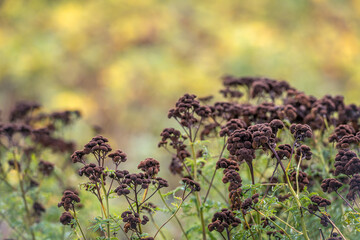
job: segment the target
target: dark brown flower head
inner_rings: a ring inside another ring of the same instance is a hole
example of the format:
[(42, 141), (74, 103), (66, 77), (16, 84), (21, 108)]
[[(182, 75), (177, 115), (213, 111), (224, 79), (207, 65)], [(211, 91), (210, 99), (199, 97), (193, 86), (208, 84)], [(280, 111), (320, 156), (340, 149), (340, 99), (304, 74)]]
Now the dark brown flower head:
[(85, 155), (84, 151), (78, 150), (74, 152), (71, 156), (72, 162), (75, 163), (79, 162), (83, 162), (83, 156)]
[(42, 214), (43, 213), (47, 210), (45, 208), (41, 203), (37, 202), (34, 202), (33, 204), (33, 208), (34, 214), (35, 216), (40, 217)]
[(222, 209), (222, 211), (220, 212), (215, 213), (212, 219), (212, 221), (208, 226), (208, 228), (210, 232), (215, 230), (221, 233), (222, 232), (226, 229), (228, 229), (231, 227), (237, 227), (241, 222), (242, 221), (238, 218), (236, 218), (235, 214), (231, 211), (227, 209)]
[(125, 175), (123, 182), (123, 183), (132, 188), (136, 188), (138, 186), (142, 186), (140, 187), (144, 189), (148, 188), (151, 183), (151, 180), (147, 178), (147, 176), (143, 173), (132, 173), (134, 174), (129, 174)]
[(358, 197), (360, 196), (360, 174), (355, 174), (351, 179), (349, 185), (350, 186), (349, 191), (346, 197), (348, 199), (353, 201)]
[(222, 137), (225, 136), (229, 136), (236, 130), (241, 129), (245, 129), (247, 125), (246, 124), (243, 120), (239, 119), (231, 119), (231, 120), (227, 122), (225, 126), (222, 127), (220, 133), (218, 134)]
[(252, 139), (253, 139), (252, 143), (252, 147), (255, 149), (261, 147), (265, 150), (268, 149), (268, 145), (273, 146), (274, 146), (275, 142), (276, 142), (275, 137), (269, 124), (264, 123), (266, 124), (257, 124), (249, 127), (248, 129), (252, 134)]
[(270, 87), (266, 80), (264, 79), (260, 79), (255, 81), (254, 81), (251, 86), (251, 98), (254, 98), (270, 92)]
[[(289, 159), (290, 159), (292, 149), (290, 145), (288, 144), (282, 144), (278, 146), (278, 150), (276, 150), (277, 153), (280, 159), (284, 159), (285, 157)], [(276, 155), (272, 154), (272, 158), (276, 157), (274, 156)]]
[(305, 124), (292, 124), (290, 128), (290, 131), (294, 136), (297, 141), (303, 141), (307, 138), (311, 138), (312, 136), (312, 131), (309, 125)]
[(229, 102), (215, 102), (213, 106), (210, 107), (212, 114), (213, 117), (219, 117), (227, 121), (231, 120), (232, 119), (236, 119), (240, 117), (241, 113), (241, 107), (237, 104)]
[(297, 109), (293, 106), (289, 104), (282, 106), (280, 106), (278, 111), (278, 115), (280, 119), (287, 119), (291, 122), (295, 120), (297, 117)]
[(203, 103), (207, 103), (211, 101), (214, 97), (215, 96), (210, 95), (209, 96), (201, 97), (198, 98), (199, 101)]
[(182, 126), (186, 127), (190, 127), (199, 121), (195, 118), (193, 113), (199, 108), (200, 108), (200, 102), (196, 100), (196, 96), (194, 95), (186, 94), (178, 100), (175, 106), (175, 108), (171, 109), (168, 114), (168, 118), (174, 118), (178, 120)]
[(160, 135), (162, 138), (158, 145), (158, 147), (166, 146), (168, 142), (166, 141), (169, 140), (170, 140), (172, 145), (174, 146), (178, 143), (181, 136), (181, 132), (173, 128), (165, 128), (161, 133)]
[(105, 155), (110, 152), (112, 151), (112, 149), (110, 145), (108, 143), (107, 145), (108, 139), (102, 136), (97, 136), (93, 138), (92, 139), (92, 140), (84, 146), (84, 148), (83, 152), (86, 154), (92, 153), (95, 154)]
[(337, 179), (331, 178), (327, 178), (329, 179), (324, 179), (322, 182), (321, 187), (324, 192), (330, 193), (334, 191), (337, 191), (343, 184), (339, 181)]
[(138, 166), (138, 169), (140, 169), (146, 173), (150, 178), (152, 178), (156, 175), (157, 175), (160, 170), (160, 163), (156, 160), (152, 158), (146, 158), (143, 162), (142, 160)]
[(334, 233), (336, 232), (332, 233), (331, 237), (326, 240), (342, 240), (344, 239), (340, 236), (338, 236), (338, 233)]
[(116, 192), (119, 196), (123, 195), (127, 195), (130, 194), (130, 190), (128, 189), (128, 185), (126, 184), (121, 184), (113, 191)]
[(329, 200), (316, 195), (315, 195), (310, 198), (313, 204), (316, 204), (316, 206), (321, 207), (326, 207), (331, 205), (331, 201)]
[(228, 170), (232, 169), (236, 171), (239, 171), (239, 166), (237, 162), (233, 160), (224, 158), (221, 158), (216, 164), (216, 169), (222, 168), (225, 169), (224, 172)]
[(277, 119), (273, 119), (275, 120), (272, 120), (269, 124), (272, 130), (272, 132), (275, 136), (276, 135), (279, 129), (283, 129), (284, 127), (284, 125), (282, 121)]
[(259, 199), (259, 194), (254, 194), (254, 195), (244, 200), (241, 205), (242, 212), (245, 214), (247, 213), (247, 210), (253, 207), (254, 207), (255, 204), (258, 203)]
[(64, 225), (70, 225), (72, 221), (74, 218), (71, 214), (70, 212), (66, 211), (67, 212), (63, 212), (60, 218), (60, 222)]
[(203, 128), (200, 133), (200, 139), (203, 140), (207, 137), (209, 137), (213, 135), (216, 136), (217, 134), (217, 128), (219, 125), (219, 124), (215, 122), (213, 123), (205, 124), (203, 127)]
[(346, 169), (345, 167), (348, 162), (353, 158), (357, 158), (357, 156), (355, 152), (348, 150), (339, 150), (339, 151), (335, 158), (335, 162), (334, 164), (335, 170), (334, 175), (336, 176), (342, 173), (342, 174), (346, 174)]
[(354, 128), (350, 125), (347, 125), (343, 124), (336, 127), (333, 134), (329, 137), (329, 142), (339, 142), (340, 139), (345, 136), (351, 134), (349, 135), (354, 135), (355, 133), (355, 132)]
[(255, 150), (252, 145), (253, 139), (252, 140), (252, 135), (250, 131), (244, 129), (240, 129), (233, 132), (227, 141), (227, 149), (231, 155), (235, 156), (239, 162), (243, 160), (248, 161), (250, 164), (255, 157)]
[(348, 105), (338, 111), (338, 122), (341, 124), (346, 124), (350, 122), (357, 122), (360, 116), (360, 108), (354, 104), (349, 104), (351, 105)]
[(79, 175), (82, 176), (84, 175), (89, 178), (89, 180), (95, 183), (96, 182), (100, 182), (102, 181), (101, 176), (103, 176), (103, 180), (105, 181), (106, 173), (104, 172), (104, 168), (96, 165), (97, 164), (91, 163), (89, 164), (87, 164), (78, 171)]
[(255, 110), (253, 114), (255, 115), (253, 117), (256, 123), (268, 123), (274, 119), (278, 119), (278, 107), (273, 104), (275, 103), (270, 103), (264, 102), (266, 103), (262, 103), (256, 106), (254, 106)]
[(127, 158), (126, 152), (125, 154), (124, 152), (120, 150), (116, 150), (115, 152), (111, 153), (108, 155), (116, 165), (118, 165), (122, 162), (126, 162)]
[[(298, 180), (299, 190), (300, 192), (303, 191), (304, 187), (309, 184), (309, 181), (308, 176), (305, 172), (299, 171)], [(293, 184), (295, 190), (297, 190), (296, 177), (296, 171), (292, 171), (290, 175), (290, 180)]]
[(344, 167), (345, 173), (347, 175), (353, 175), (359, 173), (360, 173), (360, 159), (356, 157), (354, 157), (349, 161), (348, 161)]
[(349, 145), (358, 145), (360, 141), (359, 137), (355, 135), (351, 134), (350, 134), (343, 136), (338, 142), (335, 148), (342, 149), (347, 149), (351, 146)]
[(325, 96), (321, 99), (317, 100), (312, 106), (312, 108), (311, 112), (315, 114), (317, 114), (323, 117), (327, 117), (327, 118), (336, 110), (336, 106), (331, 96), (327, 95), (328, 96)]
[(329, 218), (331, 217), (323, 214), (320, 219), (322, 219), (320, 221), (321, 225), (324, 225), (322, 226), (327, 227), (330, 223)]
[(201, 189), (200, 184), (191, 179), (187, 177), (186, 177), (182, 178), (182, 180), (183, 184), (184, 182), (185, 188), (189, 188), (192, 191), (200, 191)]
[(302, 145), (296, 149), (296, 153), (295, 156), (296, 161), (299, 161), (301, 157), (301, 159), (311, 160), (312, 156), (312, 153), (310, 147), (306, 145)]
[(250, 88), (251, 84), (259, 78), (255, 77), (236, 77), (228, 75), (222, 77), (223, 83), (224, 86), (229, 87), (234, 87), (245, 86), (249, 88)]
[(195, 112), (199, 117), (206, 118), (210, 116), (211, 114), (211, 109), (207, 106), (202, 106), (198, 107), (195, 111)]
[(180, 175), (182, 173), (184, 165), (183, 167), (183, 165), (181, 160), (177, 157), (172, 157), (171, 163), (169, 167), (171, 173), (175, 175), (178, 174)]
[(80, 117), (81, 117), (81, 115), (80, 111), (77, 110), (73, 111), (65, 110), (67, 111), (58, 112), (54, 112), (51, 114), (49, 115), (50, 119), (61, 122), (65, 125), (67, 125), (71, 123), (74, 120)]
[(158, 187), (159, 189), (164, 187), (168, 187), (169, 185), (167, 181), (167, 180), (164, 179), (160, 177), (156, 177), (155, 180), (152, 181), (153, 184), (157, 183), (158, 185)]
[(130, 230), (135, 231), (137, 231), (137, 226), (142, 222), (138, 213), (133, 214), (131, 211), (126, 211), (121, 214), (121, 218), (122, 217), (124, 223), (127, 223), (124, 225), (124, 229), (126, 233)]
[(230, 184), (228, 188), (229, 192), (234, 191), (232, 190), (236, 190), (240, 188), (241, 188), (242, 184), (242, 180), (239, 174), (236, 170), (232, 169), (228, 169), (230, 170), (226, 170), (226, 171), (223, 178), (222, 177), (222, 182), (226, 184), (227, 183), (229, 182)]
[(65, 207), (63, 208), (67, 211), (74, 208), (75, 204), (80, 202), (80, 199), (77, 193), (70, 190), (66, 190), (65, 192), (64, 190), (63, 196), (60, 203), (58, 203), (58, 207)]
[(225, 98), (241, 98), (243, 95), (243, 93), (238, 90), (234, 89), (230, 89), (229, 87), (224, 88), (226, 89), (222, 89), (219, 91), (224, 97)]
[(47, 176), (51, 174), (53, 172), (54, 168), (54, 164), (46, 161), (41, 160), (39, 163), (38, 168), (38, 169), (43, 175)]
[(15, 107), (11, 110), (10, 115), (10, 119), (8, 119), (12, 122), (23, 119), (32, 111), (40, 108), (40, 105), (38, 103), (32, 102), (23, 101), (21, 102), (16, 103)]
[(7, 136), (8, 138), (12, 138), (12, 137), (18, 130), (18, 126), (16, 124), (10, 123), (9, 124), (5, 124), (0, 127), (0, 134), (3, 135)]

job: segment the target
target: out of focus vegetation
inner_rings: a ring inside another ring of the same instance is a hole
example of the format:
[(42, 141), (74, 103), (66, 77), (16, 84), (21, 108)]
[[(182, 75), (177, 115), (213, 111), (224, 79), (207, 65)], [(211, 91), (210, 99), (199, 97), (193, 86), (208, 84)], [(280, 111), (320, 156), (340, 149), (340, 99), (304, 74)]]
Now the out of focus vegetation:
[[(120, 145), (131, 147), (131, 142), (143, 141), (144, 151), (155, 145), (153, 141), (165, 124), (158, 122), (157, 114), (166, 115), (167, 110), (176, 99), (186, 91), (202, 96), (219, 88), (222, 74), (244, 75), (262, 75), (278, 79), (288, 80), (293, 86), (318, 96), (328, 93), (345, 94), (348, 101), (356, 102), (360, 85), (359, 52), (360, 44), (359, 37), (360, 1), (323, 0), (301, 1), (196, 1), (178, 0), (168, 1), (152, 0), (130, 1), (102, 1), (0, 0), (0, 102), (6, 107), (18, 99), (38, 100), (50, 109), (69, 108), (80, 109), (91, 123), (101, 126), (117, 140), (124, 139)], [(136, 138), (127, 139), (130, 134)]]

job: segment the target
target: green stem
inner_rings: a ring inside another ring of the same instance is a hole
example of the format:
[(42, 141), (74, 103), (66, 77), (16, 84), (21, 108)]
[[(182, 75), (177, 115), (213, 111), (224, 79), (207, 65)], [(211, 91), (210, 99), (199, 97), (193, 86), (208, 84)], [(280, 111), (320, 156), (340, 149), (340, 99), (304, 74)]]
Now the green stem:
[[(102, 189), (104, 193), (106, 204), (106, 209), (107, 217), (105, 214), (105, 218), (106, 217), (108, 221), (107, 222), (107, 233), (109, 240), (111, 236), (110, 225), (110, 221), (109, 223), (110, 218), (109, 201), (109, 197), (105, 188), (104, 179), (103, 174), (101, 174), (101, 183)], [(100, 198), (102, 197), (100, 196), (99, 196)]]
[(74, 216), (75, 221), (76, 219), (77, 224), (79, 227), (81, 233), (84, 239), (85, 240), (86, 240), (86, 238), (84, 233), (79, 222), (77, 217), (76, 214), (75, 208), (73, 208)]
[[(290, 235), (284, 230), (286, 229), (284, 229), (280, 226), (274, 222), (274, 221), (269, 218), (266, 218), (269, 220), (277, 227), (284, 232), (287, 237), (291, 240), (292, 239)], [(258, 212), (257, 213), (265, 217), (266, 217), (264, 214), (257, 210), (256, 209), (254, 210)]]
[[(203, 214), (203, 210), (200, 198), (200, 194), (197, 190), (197, 192), (195, 192), (197, 203), (197, 211), (199, 216), (200, 216), (202, 231), (202, 236), (203, 240), (206, 240), (206, 234), (205, 223)], [(195, 150), (194, 143), (190, 141), (190, 144), (192, 152), (194, 163), (194, 181), (198, 182), (197, 181), (197, 164)]]
[[(177, 222), (180, 227), (182, 232), (187, 240), (189, 240), (185, 231), (180, 221), (176, 215), (174, 216)], [(166, 202), (161, 193), (160, 190), (158, 192), (162, 201), (166, 207), (169, 211), (173, 211), (171, 209)]]
[(33, 230), (31, 227), (31, 218), (30, 211), (28, 205), (24, 188), (23, 177), (21, 173), (20, 172), (19, 164), (16, 158), (15, 150), (12, 151), (13, 154), (15, 169), (18, 175), (20, 191), (21, 191), (21, 196), (24, 204), (26, 215), (26, 219), (25, 223), (26, 227), (29, 231), (31, 235), (32, 240), (36, 240), (35, 235)]
[[(310, 240), (307, 234), (306, 224), (305, 221), (301, 207), (302, 207), (301, 203), (298, 197), (298, 196), (291, 185), (288, 175), (285, 169), (282, 167), (284, 173), (286, 178), (287, 184), (290, 190), (290, 191), (294, 198), (298, 207), (300, 212), (300, 216), (301, 224), (303, 232), (304, 237), (306, 240)], [(276, 151), (270, 145), (269, 147), (270, 149), (273, 153), (277, 159), (280, 164), (281, 164), (281, 161)]]
[(155, 239), (157, 235), (160, 231), (172, 218), (176, 216), (177, 213), (180, 209), (182, 205), (185, 200), (191, 193), (191, 191), (185, 198), (184, 194), (185, 196), (185, 190), (187, 189), (184, 189), (183, 196), (182, 196), (180, 205), (178, 207), (171, 217), (163, 224), (162, 224), (154, 236), (154, 240)]

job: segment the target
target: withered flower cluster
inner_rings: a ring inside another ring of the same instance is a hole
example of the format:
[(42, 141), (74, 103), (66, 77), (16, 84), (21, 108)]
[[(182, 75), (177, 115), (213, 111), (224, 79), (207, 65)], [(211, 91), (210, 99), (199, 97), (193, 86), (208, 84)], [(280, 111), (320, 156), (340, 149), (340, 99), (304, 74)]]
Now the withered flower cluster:
[(71, 210), (74, 214), (75, 210), (75, 205), (78, 203), (80, 203), (80, 198), (78, 195), (78, 193), (70, 190), (65, 190), (67, 191), (64, 191), (62, 199), (61, 197), (61, 202), (58, 203), (58, 207), (63, 207), (65, 211), (66, 212), (63, 212), (60, 218), (60, 222), (64, 225), (69, 225), (71, 224), (73, 219), (74, 219), (73, 214), (69, 211)]
[[(11, 159), (3, 158), (0, 161), (0, 175), (1, 183), (6, 183), (6, 187), (15, 194), (22, 197), (25, 206), (22, 206), (26, 213), (18, 212), (16, 218), (25, 226), (24, 231), (25, 236), (30, 236), (34, 234), (34, 226), (42, 221), (42, 217), (46, 211), (45, 206), (39, 201), (44, 197), (41, 186), (42, 181), (48, 181), (55, 169), (55, 164), (50, 161), (42, 161), (43, 153), (50, 150), (52, 154), (58, 154), (65, 159), (62, 155), (73, 151), (74, 143), (61, 138), (58, 133), (60, 131), (80, 117), (80, 113), (73, 111), (53, 112), (47, 113), (43, 111), (40, 104), (33, 102), (23, 101), (15, 104), (8, 116), (2, 116), (0, 120), (0, 149), (2, 154), (11, 153)], [(66, 217), (69, 214), (65, 214), (62, 222), (67, 222)], [(65, 161), (63, 167), (67, 167), (68, 163)], [(19, 183), (22, 188), (17, 188)], [(12, 173), (13, 169), (17, 174)], [(46, 156), (50, 159), (51, 155)], [(20, 232), (24, 229), (19, 228)], [(66, 119), (60, 116), (66, 116)], [(13, 180), (9, 181), (10, 177)]]
[(228, 234), (232, 229), (233, 228), (238, 226), (241, 222), (241, 220), (235, 216), (235, 214), (231, 211), (227, 209), (223, 209), (219, 212), (215, 213), (212, 219), (212, 221), (208, 226), (208, 228), (210, 232), (215, 230), (216, 231), (220, 233), (221, 233), (225, 230), (226, 230)]
[[(307, 173), (303, 172), (304, 171), (299, 171), (298, 177), (296, 171), (292, 171), (290, 174), (289, 178), (290, 180), (293, 184), (294, 189), (297, 190), (299, 186), (299, 190), (300, 192), (303, 191), (305, 186), (309, 184), (309, 181)], [(297, 178), (297, 182), (296, 180)]]
[[(162, 139), (158, 145), (166, 148), (169, 144), (175, 151), (172, 156), (171, 171), (182, 176), (194, 174), (193, 169), (188, 165), (184, 158), (197, 158), (201, 156), (192, 156), (195, 151), (190, 151), (190, 147), (194, 148), (195, 136), (199, 131), (201, 140), (217, 138), (224, 141), (223, 149), (220, 154), (214, 170), (213, 180), (217, 169), (224, 168), (222, 182), (228, 184), (230, 211), (239, 210), (246, 214), (249, 209), (253, 208), (258, 200), (258, 196), (254, 195), (245, 199), (245, 194), (242, 189), (242, 180), (238, 172), (241, 164), (246, 162), (250, 170), (253, 185), (255, 183), (254, 170), (257, 166), (255, 160), (258, 155), (271, 153), (271, 158), (276, 160), (274, 170), (269, 182), (274, 183), (275, 176), (278, 166), (289, 178), (289, 183), (295, 190), (304, 191), (305, 186), (312, 190), (316, 182), (324, 180), (314, 164), (302, 165), (304, 160), (310, 161), (313, 157), (312, 148), (321, 144), (330, 147), (325, 137), (329, 129), (335, 127), (335, 132), (329, 137), (329, 142), (335, 142), (339, 152), (335, 160), (335, 176), (340, 175), (338, 179), (325, 179), (321, 186), (324, 192), (330, 193), (336, 191), (346, 183), (339, 180), (346, 175), (350, 178), (353, 184), (352, 190), (348, 195), (350, 199), (357, 197), (356, 175), (360, 173), (360, 161), (357, 155), (348, 148), (353, 147), (358, 147), (360, 140), (359, 122), (360, 114), (360, 107), (353, 104), (345, 105), (343, 97), (327, 95), (321, 98), (310, 96), (293, 88), (285, 82), (261, 77), (239, 77), (227, 76), (222, 79), (224, 87), (220, 92), (226, 100), (211, 103), (212, 96), (200, 100), (205, 105), (201, 106), (195, 95), (186, 94), (178, 100), (174, 109), (169, 110), (169, 118), (175, 118), (180, 124), (182, 131), (173, 128), (165, 129), (161, 134)], [(283, 201), (292, 196), (287, 192), (282, 192), (278, 197), (279, 201)], [(319, 159), (318, 155), (323, 154), (321, 147), (314, 150), (315, 162)], [(320, 216), (323, 224), (329, 223), (327, 216)], [(277, 231), (270, 231), (269, 235), (284, 234)], [(201, 174), (201, 169), (206, 163), (202, 162), (197, 170)], [(291, 137), (292, 142), (281, 142)], [(282, 165), (287, 160), (288, 168)], [(293, 157), (296, 161), (296, 165), (291, 162)], [(210, 189), (205, 196), (206, 201)], [(292, 168), (298, 166), (301, 170)], [(287, 177), (282, 180), (288, 182)], [(248, 100), (242, 101), (245, 96)], [(290, 131), (290, 136), (285, 136)], [(264, 198), (267, 196), (267, 188)], [(210, 188), (213, 182), (211, 179)]]
[[(139, 173), (131, 173), (125, 169), (119, 169), (121, 163), (127, 162), (127, 155), (121, 150), (116, 150), (112, 152), (112, 148), (109, 144), (108, 139), (102, 136), (96, 136), (90, 140), (87, 144), (85, 144), (83, 150), (77, 150), (71, 156), (73, 163), (80, 163), (84, 165), (79, 171), (79, 175), (87, 177), (89, 181), (83, 184), (86, 190), (90, 192), (96, 196), (103, 209), (103, 214), (109, 218), (106, 214), (104, 203), (104, 198), (107, 202), (112, 193), (118, 194), (117, 196), (125, 198), (128, 203), (128, 209), (121, 214), (122, 220), (124, 224), (123, 228), (126, 234), (130, 231), (142, 240), (142, 234), (141, 225), (146, 225), (149, 221), (149, 217), (140, 211), (147, 206), (151, 206), (148, 201), (157, 192), (161, 189), (169, 186), (166, 180), (157, 176), (160, 170), (160, 165), (158, 161), (152, 158), (147, 158), (139, 163), (138, 168), (143, 171)], [(175, 145), (179, 145), (176, 138), (170, 136), (173, 132), (169, 136), (164, 136), (164, 142), (170, 137)], [(92, 155), (95, 161), (88, 163), (84, 157)], [(106, 170), (109, 165), (107, 160), (115, 166), (112, 170)], [(154, 190), (151, 192), (152, 185)]]

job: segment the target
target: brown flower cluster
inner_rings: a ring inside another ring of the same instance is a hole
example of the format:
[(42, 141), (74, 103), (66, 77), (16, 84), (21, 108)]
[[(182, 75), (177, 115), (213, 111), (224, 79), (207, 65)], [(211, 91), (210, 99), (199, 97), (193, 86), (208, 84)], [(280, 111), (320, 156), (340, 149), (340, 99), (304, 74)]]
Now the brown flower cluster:
[(210, 232), (215, 230), (216, 231), (221, 233), (222, 232), (223, 232), (226, 228), (228, 232), (230, 227), (237, 227), (241, 222), (241, 220), (235, 216), (235, 214), (231, 211), (227, 209), (222, 209), (222, 211), (220, 212), (215, 213), (212, 219), (212, 221), (208, 226), (208, 228)]
[[(298, 180), (299, 192), (303, 191), (305, 186), (309, 184), (309, 181), (307, 173), (303, 172), (304, 171), (299, 171)], [(290, 174), (289, 178), (290, 180), (293, 184), (295, 190), (297, 190), (297, 184), (296, 179), (297, 179), (296, 175), (297, 173), (296, 171), (292, 171)]]

